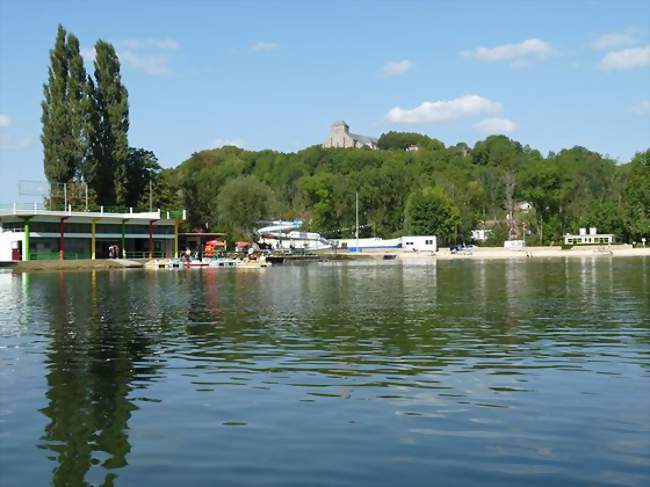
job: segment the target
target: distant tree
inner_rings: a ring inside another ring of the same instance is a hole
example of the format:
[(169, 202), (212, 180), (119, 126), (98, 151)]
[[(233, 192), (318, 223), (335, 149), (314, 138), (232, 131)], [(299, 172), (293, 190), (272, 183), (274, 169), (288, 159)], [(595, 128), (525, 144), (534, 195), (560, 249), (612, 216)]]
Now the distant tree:
[(459, 211), (440, 188), (430, 187), (414, 190), (410, 195), (406, 203), (405, 214), (406, 232), (418, 235), (434, 235), (443, 242), (449, 243), (455, 238), (457, 227), (460, 223)]
[(115, 204), (125, 206), (129, 197), (128, 192), (128, 156), (129, 152), (128, 139), (129, 117), (128, 92), (121, 82), (120, 65), (118, 57), (113, 46), (105, 41), (99, 40), (95, 46), (95, 82), (88, 80), (87, 88), (92, 100), (91, 116), (90, 145), (93, 161), (86, 167), (85, 178), (96, 192), (100, 204), (108, 205)]
[(523, 171), (522, 180), (522, 196), (527, 201), (533, 205), (536, 217), (535, 226), (540, 244), (544, 244), (544, 227), (551, 217), (553, 215), (557, 214), (560, 202), (560, 194), (562, 182), (562, 177), (557, 165), (544, 161), (536, 164), (531, 164), (526, 166)]
[(630, 164), (628, 182), (623, 194), (624, 216), (626, 228), (626, 232), (632, 240), (637, 241), (644, 237), (650, 240), (650, 149), (636, 155)]
[(397, 149), (404, 150), (410, 146), (416, 146), (419, 148), (427, 148), (436, 150), (440, 149), (440, 150), (444, 149), (444, 144), (437, 140), (422, 134), (409, 132), (400, 132), (390, 131), (390, 132), (382, 134), (378, 140), (378, 147), (381, 149)]
[(154, 153), (144, 149), (130, 147), (126, 162), (126, 171), (124, 205), (132, 207), (134, 206), (149, 207), (149, 183), (153, 184), (162, 170)]
[(250, 238), (254, 236), (253, 232), (261, 219), (267, 218), (273, 214), (275, 202), (274, 194), (270, 187), (253, 176), (245, 176), (228, 181), (221, 190), (217, 200), (218, 220), (220, 228), (227, 230), (235, 237)]

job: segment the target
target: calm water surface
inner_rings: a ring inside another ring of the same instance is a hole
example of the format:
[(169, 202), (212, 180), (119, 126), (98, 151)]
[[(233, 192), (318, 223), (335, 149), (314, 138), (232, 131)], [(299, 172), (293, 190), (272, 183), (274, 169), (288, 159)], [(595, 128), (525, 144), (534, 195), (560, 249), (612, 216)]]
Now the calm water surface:
[(650, 485), (650, 258), (613, 259), (604, 258), (522, 262), (448, 262), (411, 266), (397, 264), (284, 266), (263, 270), (122, 271), (15, 274), (0, 272), (0, 484), (4, 486), (75, 485), (187, 485), (306, 486), (329, 485)]

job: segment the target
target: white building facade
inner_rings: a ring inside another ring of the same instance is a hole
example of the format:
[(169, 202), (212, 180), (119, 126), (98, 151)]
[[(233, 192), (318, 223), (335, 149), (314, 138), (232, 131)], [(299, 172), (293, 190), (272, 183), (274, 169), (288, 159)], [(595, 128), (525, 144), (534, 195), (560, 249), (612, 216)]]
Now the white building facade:
[(564, 237), (564, 245), (608, 245), (614, 243), (615, 237), (613, 234), (599, 234), (596, 227), (592, 227), (587, 230), (586, 228), (579, 228), (579, 235), (566, 234)]
[(36, 205), (32, 208), (0, 208), (0, 262), (7, 262), (32, 260), (97, 259), (109, 257), (109, 247), (115, 245), (119, 248), (119, 256), (125, 258), (178, 257), (178, 230), (179, 222), (185, 219), (185, 214), (171, 215), (168, 211), (115, 213), (103, 212), (52, 211), (40, 209)]

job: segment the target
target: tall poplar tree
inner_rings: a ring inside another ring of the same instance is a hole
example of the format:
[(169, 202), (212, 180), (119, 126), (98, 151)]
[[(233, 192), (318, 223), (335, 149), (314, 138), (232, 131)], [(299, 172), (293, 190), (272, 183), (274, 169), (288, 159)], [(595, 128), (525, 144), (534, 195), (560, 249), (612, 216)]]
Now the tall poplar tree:
[(54, 48), (50, 52), (50, 66), (48, 72), (48, 81), (44, 86), (44, 99), (42, 103), (42, 132), (41, 139), (44, 151), (44, 168), (46, 177), (50, 183), (60, 183), (69, 181), (73, 177), (75, 170), (74, 166), (68, 158), (66, 141), (69, 140), (69, 124), (66, 104), (68, 81), (68, 52), (66, 48), (66, 30), (59, 24)]
[(66, 144), (66, 154), (75, 179), (82, 178), (81, 169), (87, 156), (88, 146), (88, 123), (90, 107), (86, 89), (86, 72), (83, 59), (80, 53), (79, 40), (72, 34), (68, 32), (66, 47), (66, 51), (68, 62), (68, 77), (66, 103), (67, 108), (68, 128)]
[(95, 83), (88, 79), (87, 88), (91, 98), (90, 131), (90, 146), (92, 157), (85, 171), (85, 177), (97, 194), (98, 202), (105, 205), (115, 204), (124, 205), (128, 194), (128, 180), (127, 161), (129, 149), (127, 136), (129, 125), (128, 93), (121, 81), (119, 60), (113, 45), (99, 39), (95, 46)]
[(42, 103), (42, 140), (44, 152), (44, 169), (49, 183), (67, 183), (80, 177), (87, 150), (86, 122), (88, 115), (87, 97), (85, 92), (86, 76), (83, 60), (80, 54), (78, 39), (59, 25), (55, 45), (50, 54), (50, 63), (48, 81), (44, 86), (44, 99)]

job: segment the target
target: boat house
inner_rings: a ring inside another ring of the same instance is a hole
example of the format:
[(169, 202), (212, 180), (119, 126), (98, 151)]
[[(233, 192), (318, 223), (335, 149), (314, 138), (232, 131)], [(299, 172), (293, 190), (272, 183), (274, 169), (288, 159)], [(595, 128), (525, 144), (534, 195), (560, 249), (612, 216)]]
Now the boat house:
[(0, 208), (0, 261), (64, 259), (93, 259), (108, 258), (111, 246), (119, 258), (143, 258), (178, 257), (178, 224), (185, 219), (185, 211), (179, 212), (135, 212), (131, 209), (123, 213), (81, 211), (52, 211), (39, 208), (37, 204), (23, 209), (15, 204), (8, 208)]

